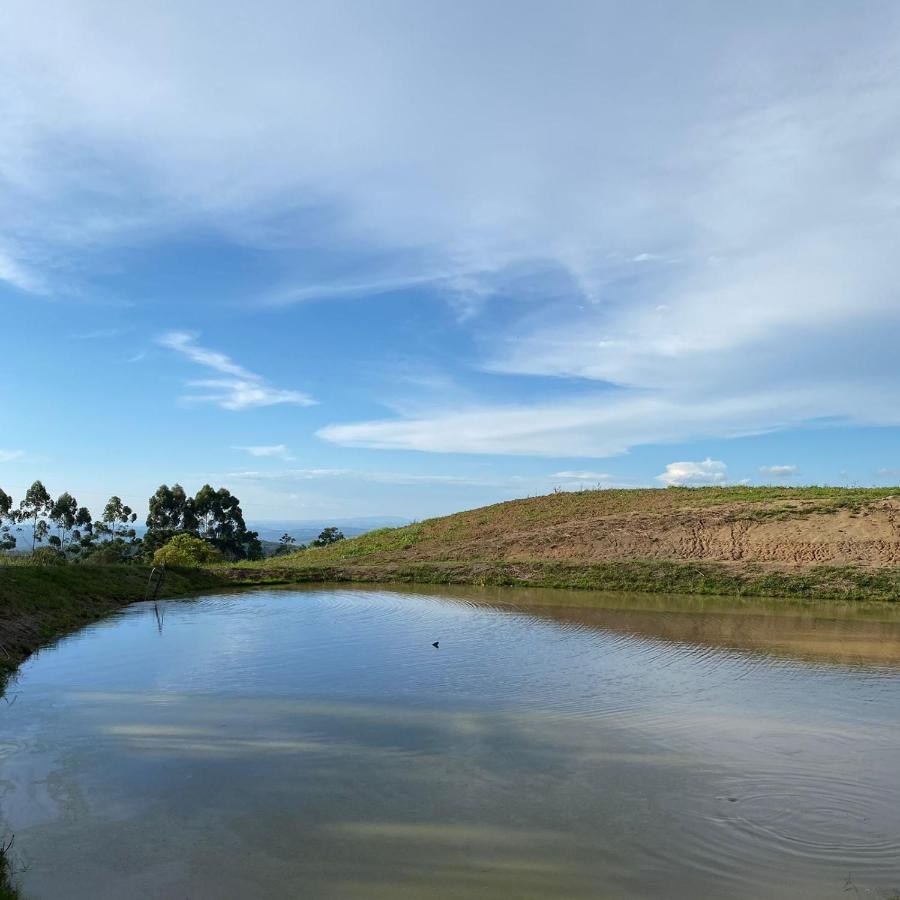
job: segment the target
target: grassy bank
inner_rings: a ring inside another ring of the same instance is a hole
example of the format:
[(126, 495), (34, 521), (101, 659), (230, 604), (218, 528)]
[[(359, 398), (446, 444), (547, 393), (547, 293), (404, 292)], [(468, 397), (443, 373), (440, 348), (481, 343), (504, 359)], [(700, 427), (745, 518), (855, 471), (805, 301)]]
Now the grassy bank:
[(740, 567), (718, 564), (678, 563), (654, 560), (636, 560), (607, 563), (585, 564), (549, 561), (459, 561), (407, 563), (385, 562), (337, 562), (315, 558), (320, 554), (308, 553), (305, 558), (259, 565), (242, 565), (219, 570), (221, 577), (235, 583), (251, 584), (317, 582), (379, 582), (556, 588), (659, 593), (857, 600), (900, 600), (900, 568), (870, 569), (849, 566), (841, 567), (817, 566), (798, 571), (774, 570), (751, 564)]
[[(61, 566), (7, 565), (0, 564), (0, 680), (16, 668), (30, 653), (64, 635), (70, 633), (124, 605), (144, 598), (150, 568), (141, 566), (120, 565), (104, 566), (74, 565)], [(176, 596), (220, 586), (224, 583), (222, 577), (208, 570), (169, 570), (160, 595)]]

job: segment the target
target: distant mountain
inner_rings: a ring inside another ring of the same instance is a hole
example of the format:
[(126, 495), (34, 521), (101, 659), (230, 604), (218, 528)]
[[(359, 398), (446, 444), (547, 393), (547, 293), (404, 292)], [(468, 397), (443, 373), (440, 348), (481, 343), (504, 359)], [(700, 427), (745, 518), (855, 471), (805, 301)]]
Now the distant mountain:
[(335, 526), (347, 537), (354, 537), (379, 528), (401, 526), (409, 523), (409, 520), (401, 517), (358, 517), (342, 519), (287, 520), (253, 520), (247, 522), (247, 527), (257, 532), (263, 542), (277, 542), (283, 534), (288, 533), (299, 543), (307, 543), (316, 538), (325, 527)]
[[(400, 526), (408, 524), (410, 520), (400, 517), (359, 517), (342, 519), (282, 520), (251, 520), (246, 522), (248, 529), (258, 532), (266, 555), (270, 555), (276, 549), (278, 542), (284, 533), (290, 534), (298, 544), (305, 544), (315, 539), (325, 527), (336, 526), (347, 538), (354, 537), (379, 528)], [(21, 531), (13, 531), (17, 538), (16, 553), (26, 552), (31, 550), (32, 531), (30, 524), (21, 525)], [(147, 529), (144, 525), (136, 523), (134, 527), (138, 536), (143, 536)]]

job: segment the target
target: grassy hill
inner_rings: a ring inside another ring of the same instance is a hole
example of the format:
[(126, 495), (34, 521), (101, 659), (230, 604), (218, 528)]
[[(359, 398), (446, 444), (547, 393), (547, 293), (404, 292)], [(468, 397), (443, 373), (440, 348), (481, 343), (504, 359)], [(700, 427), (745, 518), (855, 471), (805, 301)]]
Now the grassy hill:
[(229, 576), (238, 580), (344, 579), (536, 585), (714, 593), (900, 598), (900, 488), (724, 487), (566, 492), (507, 502), (397, 528), (381, 529), (328, 547), (235, 567)]

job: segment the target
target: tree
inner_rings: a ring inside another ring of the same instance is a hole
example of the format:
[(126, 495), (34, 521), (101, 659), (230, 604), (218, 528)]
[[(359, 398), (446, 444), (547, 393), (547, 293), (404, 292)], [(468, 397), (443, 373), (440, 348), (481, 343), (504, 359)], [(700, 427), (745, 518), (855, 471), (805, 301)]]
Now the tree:
[(137, 517), (130, 507), (124, 504), (120, 498), (114, 495), (110, 498), (105, 507), (102, 515), (103, 531), (109, 534), (112, 539), (123, 539), (127, 537), (133, 541), (136, 535), (135, 530), (126, 528), (129, 524), (133, 525)]
[(277, 556), (284, 555), (295, 549), (304, 549), (303, 545), (297, 546), (295, 538), (288, 533), (284, 533), (279, 540), (278, 546), (273, 554)]
[(148, 501), (149, 512), (146, 520), (147, 532), (144, 537), (144, 546), (149, 553), (162, 546), (176, 534), (183, 532), (193, 532), (198, 528), (193, 508), (193, 501), (186, 493), (181, 485), (175, 484), (170, 488), (163, 483)]
[(57, 540), (62, 548), (68, 543), (69, 534), (75, 528), (78, 511), (78, 505), (76, 499), (68, 492), (64, 492), (54, 503), (49, 515), (57, 530)]
[(49, 533), (49, 527), (47, 521), (43, 519), (36, 521), (33, 527), (33, 544), (32, 553), (35, 553), (34, 544), (37, 543), (42, 543)]
[(324, 529), (312, 543), (311, 546), (318, 547), (325, 547), (345, 539), (343, 533), (336, 527), (331, 526)]
[(257, 533), (247, 530), (238, 498), (223, 487), (216, 490), (206, 483), (195, 495), (192, 506), (197, 525), (197, 534), (216, 548), (228, 559), (258, 558), (263, 554)]
[(41, 481), (36, 480), (27, 491), (24, 498), (19, 505), (19, 520), (24, 521), (30, 521), (32, 525), (32, 554), (35, 550), (35, 545), (47, 535), (47, 529), (46, 522), (42, 522), (43, 528), (39, 531), (38, 526), (40, 518), (49, 514), (53, 505), (51, 496)]
[(16, 545), (16, 536), (11, 532), (11, 528), (17, 520), (17, 514), (14, 508), (13, 498), (0, 488), (0, 551), (6, 551), (14, 549)]
[(222, 561), (222, 554), (203, 539), (187, 533), (180, 533), (171, 538), (165, 545), (155, 551), (153, 558), (153, 564), (159, 566), (194, 567)]

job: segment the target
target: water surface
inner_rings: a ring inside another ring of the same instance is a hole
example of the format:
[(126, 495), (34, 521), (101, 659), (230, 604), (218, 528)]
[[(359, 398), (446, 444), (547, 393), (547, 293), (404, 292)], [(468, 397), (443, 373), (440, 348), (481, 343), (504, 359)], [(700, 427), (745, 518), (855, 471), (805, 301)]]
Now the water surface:
[(542, 591), (315, 587), (233, 593), (129, 608), (29, 660), (0, 708), (0, 806), (4, 831), (15, 833), (21, 885), (32, 898), (218, 898), (683, 897), (762, 898), (888, 897), (900, 887), (900, 612), (890, 605), (830, 605)]

